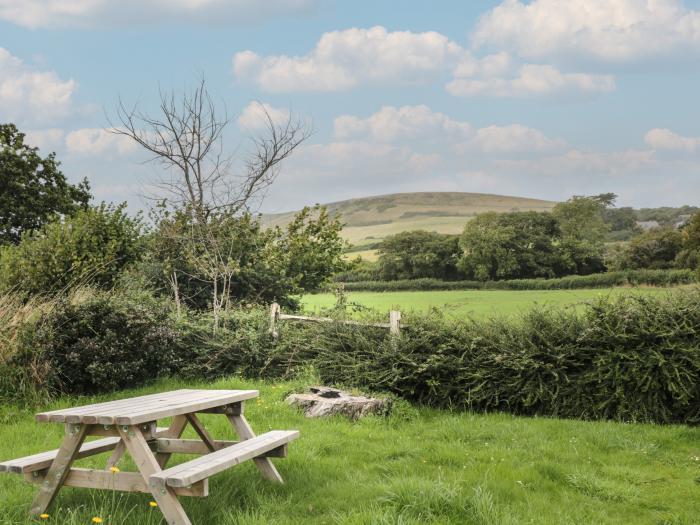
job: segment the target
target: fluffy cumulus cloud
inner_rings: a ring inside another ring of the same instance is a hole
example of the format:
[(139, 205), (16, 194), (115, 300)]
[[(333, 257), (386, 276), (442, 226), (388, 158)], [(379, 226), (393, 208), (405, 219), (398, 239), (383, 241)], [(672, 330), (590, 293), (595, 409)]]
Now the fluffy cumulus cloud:
[(99, 27), (117, 24), (147, 23), (152, 24), (183, 21), (188, 22), (217, 23), (242, 23), (309, 11), (317, 4), (317, 0), (267, 0), (263, 2), (255, 0), (122, 0), (118, 2), (113, 0), (0, 0), (0, 18), (22, 26), (33, 28), (48, 27)]
[(238, 124), (245, 129), (254, 130), (264, 128), (268, 126), (268, 118), (274, 125), (281, 125), (288, 121), (290, 117), (290, 111), (285, 108), (278, 108), (266, 103), (254, 101), (248, 104), (242, 111), (238, 119)]
[(0, 113), (5, 120), (17, 121), (21, 123), (32, 123), (52, 121), (69, 113), (71, 109), (73, 96), (77, 88), (77, 84), (73, 79), (65, 80), (61, 79), (54, 71), (41, 71), (25, 63), (20, 59), (14, 56), (6, 49), (0, 47)]
[(688, 152), (693, 152), (700, 151), (700, 137), (685, 137), (673, 132), (668, 129), (662, 129), (656, 128), (647, 132), (644, 138), (646, 144), (655, 150), (662, 150)]
[(133, 141), (122, 135), (118, 135), (102, 128), (83, 128), (68, 133), (65, 138), (65, 143), (67, 151), (71, 154), (85, 156), (106, 155), (111, 156), (124, 155), (136, 150), (137, 146)]
[(362, 83), (417, 82), (434, 77), (435, 74), (450, 68), (469, 53), (440, 33), (434, 32), (415, 33), (407, 31), (390, 32), (380, 25), (367, 29), (355, 28), (324, 33), (313, 50), (304, 56), (275, 55), (263, 57), (249, 50), (237, 53), (233, 59), (234, 72), (238, 78), (255, 82), (267, 91), (277, 92), (300, 91), (337, 91), (355, 87)]
[(518, 124), (499, 126), (490, 126), (476, 129), (468, 122), (456, 120), (440, 112), (436, 112), (424, 105), (395, 107), (386, 105), (378, 111), (366, 118), (343, 114), (335, 119), (335, 133), (336, 139), (373, 141), (377, 143), (400, 143), (406, 145), (430, 144), (433, 148), (450, 148), (456, 152), (479, 151), (485, 154), (531, 153), (556, 150), (565, 147), (566, 143), (562, 140), (549, 138), (541, 131)]
[(475, 47), (486, 46), (512, 50), (521, 56), (531, 59), (570, 56), (614, 62), (642, 59), (666, 54), (680, 50), (700, 51), (700, 12), (686, 8), (680, 0), (535, 0), (528, 2), (517, 0), (506, 0), (481, 17), (472, 36)]

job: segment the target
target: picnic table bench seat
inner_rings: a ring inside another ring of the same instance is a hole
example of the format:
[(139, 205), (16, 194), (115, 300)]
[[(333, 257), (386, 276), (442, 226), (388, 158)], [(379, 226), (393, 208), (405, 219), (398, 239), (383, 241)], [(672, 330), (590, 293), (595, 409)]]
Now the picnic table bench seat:
[(150, 476), (150, 482), (158, 486), (167, 485), (171, 487), (186, 487), (223, 471), (247, 460), (262, 456), (266, 453), (284, 446), (291, 441), (299, 437), (299, 431), (271, 431), (266, 433), (207, 454), (156, 473)]

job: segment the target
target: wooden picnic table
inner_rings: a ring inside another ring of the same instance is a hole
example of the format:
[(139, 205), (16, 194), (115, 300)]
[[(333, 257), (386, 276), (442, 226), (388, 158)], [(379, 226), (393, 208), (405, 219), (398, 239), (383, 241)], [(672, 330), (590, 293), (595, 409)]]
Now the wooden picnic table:
[[(259, 396), (258, 390), (199, 390), (184, 389), (173, 391), (36, 414), (36, 421), (65, 424), (65, 436), (59, 449), (0, 463), (0, 472), (23, 474), (28, 481), (39, 484), (39, 490), (29, 511), (34, 517), (46, 512), (62, 486), (80, 487), (152, 494), (169, 525), (192, 525), (177, 496), (208, 496), (208, 477), (251, 458), (265, 479), (280, 483), (284, 482), (269, 457), (286, 457), (288, 443), (299, 436), (299, 431), (271, 431), (257, 437), (244, 415), (244, 402)], [(198, 413), (220, 414), (226, 416), (241, 441), (214, 440), (197, 416)], [(104, 470), (72, 468), (74, 460), (106, 452), (112, 451)], [(123, 472), (115, 467), (125, 453), (131, 455), (139, 472)], [(166, 469), (166, 465), (173, 453), (201, 455), (194, 459)], [(200, 439), (180, 439), (187, 424), (191, 425)], [(169, 427), (157, 428), (157, 420), (171, 418)], [(98, 440), (86, 441), (87, 436), (100, 436)]]

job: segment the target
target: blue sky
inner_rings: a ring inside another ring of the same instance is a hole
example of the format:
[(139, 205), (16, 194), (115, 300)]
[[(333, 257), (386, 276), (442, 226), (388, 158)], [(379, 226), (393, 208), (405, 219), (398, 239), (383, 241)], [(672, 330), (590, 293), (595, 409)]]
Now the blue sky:
[(89, 178), (98, 200), (128, 201), (134, 210), (145, 206), (142, 196), (161, 174), (132, 145), (104, 131), (118, 97), (154, 112), (158, 88), (181, 90), (205, 75), (211, 93), (226, 106), (233, 118), (227, 137), (228, 148), (244, 160), (249, 136), (256, 133), (260, 102), (281, 119), (290, 111), (313, 123), (314, 135), (285, 166), (261, 209), (280, 212), (308, 204), (398, 191), (472, 191), (557, 199), (612, 190), (620, 195), (620, 204), (639, 206), (698, 204), (700, 187), (700, 0), (518, 0), (465, 2), (289, 0), (121, 0), (0, 0), (0, 121), (14, 121), (42, 151), (55, 150), (69, 179)]

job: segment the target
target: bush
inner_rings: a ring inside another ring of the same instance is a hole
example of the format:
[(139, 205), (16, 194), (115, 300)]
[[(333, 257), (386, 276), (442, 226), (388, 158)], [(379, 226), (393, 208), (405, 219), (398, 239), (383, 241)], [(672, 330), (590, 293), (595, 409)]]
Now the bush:
[(19, 245), (10, 245), (0, 248), (0, 290), (18, 292), (30, 295), (57, 292), (82, 283), (102, 287), (110, 287), (123, 269), (141, 257), (140, 239), (142, 230), (140, 218), (132, 219), (125, 213), (125, 205), (115, 206), (102, 204), (101, 206), (79, 211), (73, 216), (44, 225), (39, 231), (22, 235)]
[(697, 274), (691, 270), (630, 270), (580, 276), (573, 276), (551, 279), (519, 279), (499, 281), (443, 281), (435, 279), (425, 279), (386, 281), (368, 281), (348, 282), (344, 284), (345, 291), (372, 291), (376, 292), (393, 291), (461, 290), (497, 289), (502, 290), (545, 290), (595, 288), (604, 288), (629, 285), (672, 286), (695, 283), (697, 279)]

